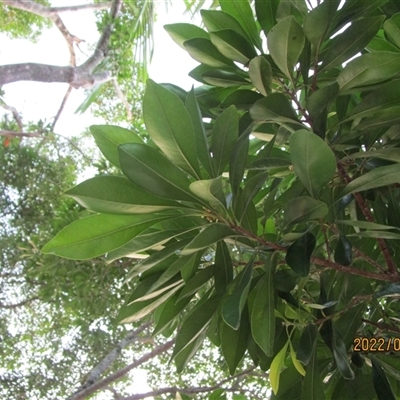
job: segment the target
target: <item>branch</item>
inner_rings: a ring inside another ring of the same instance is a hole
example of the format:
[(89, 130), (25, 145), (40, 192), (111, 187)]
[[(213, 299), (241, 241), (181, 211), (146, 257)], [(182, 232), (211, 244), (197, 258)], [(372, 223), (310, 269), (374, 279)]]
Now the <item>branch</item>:
[(92, 385), (99, 380), (100, 377), (119, 356), (121, 352), (125, 347), (138, 339), (138, 335), (151, 325), (149, 323), (142, 324), (138, 329), (131, 332), (116, 345), (111, 351), (96, 367), (92, 369), (85, 383), (79, 388), (77, 392), (81, 391)]
[(42, 137), (42, 134), (38, 132), (28, 133), (11, 131), (7, 130), (0, 130), (0, 136), (19, 137)]
[[(192, 394), (203, 393), (213, 391), (222, 387), (222, 385), (228, 382), (239, 378), (245, 376), (255, 369), (255, 367), (252, 367), (238, 374), (225, 379), (214, 385), (209, 387), (193, 387), (180, 389), (176, 387), (169, 387), (152, 391), (147, 393), (137, 394), (128, 397), (124, 397), (120, 400), (139, 400), (144, 399), (148, 397), (152, 397), (157, 396), (168, 393), (174, 396), (178, 393), (186, 394), (190, 395)], [(230, 391), (232, 390), (226, 389), (224, 389)]]
[(19, 114), (15, 108), (11, 106), (8, 105), (2, 101), (0, 102), (0, 106), (7, 110), (12, 112), (14, 118), (19, 128), (20, 132), (24, 131), (23, 130), (23, 125), (22, 120)]
[(69, 97), (72, 91), (73, 87), (73, 86), (70, 85), (68, 88), (66, 93), (63, 99), (59, 109), (57, 113), (51, 126), (51, 130), (54, 131), (55, 127), (56, 124), (62, 112)]
[(7, 309), (15, 309), (19, 307), (23, 306), (35, 300), (37, 300), (40, 298), (37, 296), (33, 296), (35, 297), (30, 298), (15, 304), (9, 305), (0, 304), (0, 308)]
[(102, 380), (95, 383), (91, 386), (70, 396), (67, 400), (83, 400), (88, 396), (105, 387), (109, 385), (110, 383), (122, 378), (124, 376), (131, 370), (139, 366), (169, 349), (173, 345), (175, 340), (171, 340), (159, 346), (149, 353), (146, 354), (139, 359), (129, 365), (110, 375)]
[(58, 13), (67, 12), (74, 12), (86, 10), (98, 10), (109, 9), (111, 4), (110, 2), (106, 3), (102, 3), (96, 3), (79, 5), (71, 6), (53, 7), (49, 7), (48, 10), (51, 13), (60, 14)]
[(127, 118), (129, 122), (131, 122), (133, 117), (131, 112), (129, 103), (127, 100), (127, 99), (121, 90), (119, 86), (116, 78), (113, 78), (112, 81), (114, 88), (119, 99), (120, 99), (124, 106), (126, 110), (127, 114)]

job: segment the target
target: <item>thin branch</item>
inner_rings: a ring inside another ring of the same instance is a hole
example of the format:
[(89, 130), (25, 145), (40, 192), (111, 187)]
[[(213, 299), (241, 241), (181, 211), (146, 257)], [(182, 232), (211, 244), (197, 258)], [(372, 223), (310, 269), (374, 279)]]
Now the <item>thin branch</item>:
[(118, 97), (123, 104), (126, 110), (127, 116), (127, 118), (129, 122), (132, 121), (133, 118), (128, 100), (127, 99), (121, 90), (116, 78), (114, 77), (112, 80), (112, 82), (114, 86), (114, 88)]
[[(156, 390), (146, 393), (131, 395), (133, 396), (124, 397), (120, 400), (139, 400), (144, 399), (148, 397), (152, 397), (157, 396), (168, 393), (174, 396), (179, 393), (190, 395), (199, 393), (203, 393), (213, 391), (222, 387), (222, 385), (228, 382), (245, 376), (255, 369), (255, 367), (252, 367), (238, 374), (225, 379), (216, 384), (212, 386), (204, 387), (195, 387), (185, 388), (169, 387)], [(224, 389), (228, 391), (232, 391), (234, 390), (228, 389)], [(238, 389), (234, 389), (235, 392)]]
[(34, 296), (34, 297), (27, 299), (18, 303), (9, 305), (1, 304), (0, 303), (0, 308), (7, 309), (15, 309), (25, 305), (31, 302), (39, 299), (39, 297), (38, 296)]
[(110, 375), (102, 380), (95, 383), (89, 387), (81, 391), (70, 396), (67, 400), (82, 400), (99, 390), (107, 386), (111, 383), (121, 378), (126, 375), (129, 371), (139, 366), (162, 353), (166, 351), (173, 346), (175, 340), (171, 340), (159, 346), (152, 351), (146, 354), (139, 359), (129, 365)]
[(48, 10), (51, 13), (60, 14), (58, 13), (69, 12), (74, 12), (86, 10), (100, 10), (109, 9), (111, 4), (110, 2), (106, 3), (106, 2), (102, 3), (96, 3), (79, 5), (71, 6), (53, 7), (49, 7)]
[(57, 113), (51, 126), (51, 130), (53, 131), (58, 120), (61, 115), (62, 112), (69, 97), (72, 91), (73, 87), (70, 85), (68, 88), (66, 93), (63, 99), (59, 109)]
[(0, 105), (1, 107), (7, 110), (12, 112), (14, 118), (19, 128), (20, 132), (24, 131), (23, 130), (23, 125), (22, 120), (19, 114), (15, 108), (11, 106), (8, 105), (2, 101), (1, 100)]
[(19, 137), (42, 137), (42, 134), (38, 132), (26, 133), (22, 132), (18, 132), (6, 130), (0, 130), (0, 136)]

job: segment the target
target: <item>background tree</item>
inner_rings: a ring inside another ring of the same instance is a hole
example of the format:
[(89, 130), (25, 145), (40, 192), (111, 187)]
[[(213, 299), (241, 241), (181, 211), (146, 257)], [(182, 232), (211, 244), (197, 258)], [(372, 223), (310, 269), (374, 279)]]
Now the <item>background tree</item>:
[[(391, 399), (398, 397), (400, 330), (398, 324), (399, 201), (398, 96), (400, 49), (399, 4), (389, 1), (346, 1), (339, 9), (339, 1), (326, 1), (313, 6), (305, 2), (255, 1), (255, 20), (249, 2), (220, 0), (221, 10), (201, 12), (206, 31), (189, 23), (166, 26), (172, 38), (201, 64), (189, 74), (205, 85), (188, 92), (148, 81), (144, 101), (144, 119), (150, 140), (145, 143), (133, 133), (129, 141), (113, 128), (101, 128), (108, 141), (101, 140), (96, 127), (91, 130), (103, 154), (127, 177), (94, 177), (67, 192), (94, 214), (70, 224), (43, 248), (44, 252), (76, 259), (88, 259), (106, 254), (107, 260), (132, 259), (126, 280), (137, 285), (120, 310), (120, 322), (129, 323), (147, 318), (155, 322), (154, 335), (178, 329), (172, 357), (180, 373), (207, 337), (220, 348), (232, 375), (244, 357), (268, 373), (274, 398)], [(261, 31), (267, 36), (268, 53), (264, 47)]]

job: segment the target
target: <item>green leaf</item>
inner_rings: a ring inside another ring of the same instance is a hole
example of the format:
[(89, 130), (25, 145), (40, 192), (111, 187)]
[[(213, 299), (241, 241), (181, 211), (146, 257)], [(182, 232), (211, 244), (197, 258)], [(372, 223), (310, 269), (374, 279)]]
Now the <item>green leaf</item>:
[(73, 222), (62, 230), (49, 242), (42, 248), (42, 252), (49, 254), (53, 254), (70, 259), (81, 260), (97, 257), (120, 247), (149, 227), (168, 217), (159, 215), (127, 215), (95, 214)]
[(326, 399), (322, 381), (319, 374), (320, 373), (318, 365), (317, 357), (316, 344), (313, 347), (312, 355), (306, 369), (306, 373), (305, 377), (303, 381), (302, 392), (302, 399), (313, 400), (322, 400)]
[(399, 48), (400, 48), (400, 13), (396, 13), (389, 19), (384, 22), (383, 27), (386, 34), (389, 40), (393, 43)]
[(336, 171), (336, 162), (335, 155), (327, 144), (319, 137), (315, 134), (303, 129), (293, 133), (289, 140), (291, 157), (294, 169), (297, 175), (312, 197), (316, 197), (319, 191), (325, 187), (328, 182), (332, 179)]
[(193, 146), (195, 139), (195, 135), (193, 125), (190, 117), (182, 101), (174, 94), (160, 85), (149, 79), (147, 82), (146, 91), (143, 102), (143, 111), (144, 119), (148, 134), (168, 158), (175, 164), (183, 169), (196, 178), (200, 178), (200, 171), (195, 146)]
[(233, 279), (233, 266), (229, 251), (227, 246), (224, 241), (218, 241), (217, 244), (215, 259), (214, 276), (216, 293), (223, 294), (226, 290), (228, 285)]
[(281, 93), (273, 93), (263, 99), (257, 101), (254, 105), (250, 110), (250, 114), (253, 120), (260, 121), (274, 122), (281, 123), (301, 125), (298, 121), (296, 113), (287, 97)]
[(331, 69), (342, 64), (365, 48), (366, 45), (371, 41), (378, 31), (384, 19), (384, 16), (373, 17), (363, 18), (353, 22), (345, 31), (331, 40), (328, 48), (323, 53), (321, 58), (323, 62), (320, 68), (319, 72)]
[(270, 31), (267, 38), (268, 48), (273, 59), (281, 71), (290, 79), (293, 77), (293, 70), (301, 54), (305, 43), (305, 39), (303, 31), (301, 27), (296, 20), (294, 16), (289, 16), (276, 24)]
[(206, 31), (195, 25), (190, 24), (186, 23), (177, 23), (175, 24), (170, 24), (164, 25), (164, 28), (175, 42), (181, 47), (185, 50), (184, 42), (190, 39), (201, 38), (205, 39), (209, 39), (208, 33)]
[(190, 184), (189, 189), (198, 197), (206, 201), (213, 207), (225, 209), (226, 207), (225, 194), (224, 196), (222, 181), (222, 176), (214, 179), (206, 180), (199, 180), (194, 182)]
[(242, 270), (228, 286), (227, 291), (222, 300), (221, 315), (226, 324), (232, 328), (237, 330), (240, 325), (241, 314), (245, 305), (250, 286), (253, 268), (253, 257), (248, 263), (244, 270)]
[(227, 364), (229, 369), (230, 374), (233, 375), (238, 365), (243, 358), (247, 348), (248, 325), (248, 321), (243, 321), (238, 330), (234, 329), (222, 322), (220, 331), (221, 341), (221, 347), (222, 353)]
[(313, 356), (316, 340), (318, 333), (318, 328), (314, 324), (310, 323), (304, 329), (301, 335), (300, 340), (298, 346), (297, 355), (297, 359), (301, 361), (304, 365), (308, 365)]
[(286, 356), (287, 349), (289, 344), (289, 340), (281, 349), (274, 358), (271, 364), (269, 374), (270, 384), (273, 391), (275, 395), (278, 393), (279, 387), (281, 370), (282, 370)]
[(335, 250), (334, 257), (335, 262), (336, 262), (342, 265), (347, 266), (351, 264), (352, 262), (352, 245), (345, 235), (340, 234), (337, 246)]
[(382, 159), (395, 162), (400, 163), (400, 148), (383, 148), (383, 149), (371, 151), (360, 152), (354, 153), (350, 155), (343, 158), (342, 160), (362, 158), (370, 158), (368, 157)]
[(219, 115), (215, 121), (212, 133), (212, 137), (211, 148), (213, 156), (214, 170), (217, 175), (221, 175), (229, 161), (236, 142), (237, 141), (239, 132), (238, 119), (238, 114), (235, 107), (231, 106), (220, 115)]
[(390, 283), (377, 291), (374, 293), (374, 297), (377, 298), (385, 297), (389, 297), (393, 295), (398, 296), (396, 295), (400, 294), (400, 284), (398, 283)]
[(120, 168), (120, 164), (118, 154), (118, 146), (122, 144), (129, 143), (143, 143), (142, 139), (141, 139), (133, 132), (127, 129), (116, 126), (108, 125), (93, 125), (89, 128), (95, 140), (97, 145), (105, 157), (114, 165)]
[(193, 126), (194, 130), (196, 147), (197, 156), (199, 160), (209, 175), (210, 177), (214, 177), (213, 167), (210, 155), (210, 151), (208, 141), (206, 135), (201, 113), (195, 94), (193, 87), (192, 90), (188, 93), (185, 104), (187, 110), (192, 121)]
[(214, 296), (203, 302), (196, 305), (186, 317), (177, 335), (176, 342), (173, 352), (172, 358), (176, 358), (178, 354), (186, 348), (198, 338), (208, 327), (220, 301), (219, 296)]
[(344, 342), (339, 333), (336, 329), (334, 331), (332, 347), (333, 347), (333, 353), (336, 364), (342, 376), (346, 379), (354, 379), (355, 376), (348, 359), (347, 352)]
[(255, 341), (268, 357), (272, 357), (274, 352), (275, 328), (275, 296), (273, 282), (273, 268), (269, 267), (264, 275), (255, 287), (255, 299), (251, 314), (251, 328), (253, 337)]
[(120, 214), (136, 214), (157, 212), (165, 209), (176, 208), (182, 208), (182, 204), (169, 200), (160, 198), (146, 192), (134, 185), (127, 179), (123, 177), (111, 176), (98, 176), (85, 181), (66, 192), (67, 195), (73, 198), (86, 208), (99, 213)]
[(265, 35), (267, 36), (270, 30), (275, 26), (276, 22), (276, 14), (279, 4), (280, 0), (271, 0), (267, 1), (263, 0), (255, 0), (255, 7), (257, 19), (263, 30)]
[(206, 249), (214, 244), (220, 240), (229, 237), (241, 236), (237, 232), (233, 231), (230, 227), (222, 223), (211, 223), (201, 230), (199, 234), (182, 250), (181, 255), (188, 255), (203, 249)]
[(293, 271), (301, 277), (305, 277), (308, 276), (310, 267), (310, 259), (316, 244), (316, 239), (314, 235), (308, 232), (300, 238), (295, 241), (288, 249), (285, 259), (286, 263), (293, 269)]
[(332, 22), (332, 14), (336, 11), (337, 7), (337, 3), (330, 1), (324, 1), (324, 2), (311, 10), (306, 16), (304, 20), (304, 33), (307, 38), (314, 46), (318, 46), (324, 40), (327, 33)]
[(220, 10), (202, 10), (200, 11), (203, 23), (209, 32), (213, 32), (228, 29), (232, 30), (236, 32), (243, 37), (247, 39), (247, 34), (236, 19), (230, 14)]
[(311, 221), (317, 219), (322, 218), (328, 214), (329, 210), (326, 204), (320, 201), (307, 196), (300, 196), (292, 199), (285, 205), (284, 210), (284, 224), (287, 229), (298, 223)]
[(342, 93), (350, 89), (370, 85), (384, 81), (391, 78), (398, 73), (398, 66), (400, 62), (400, 53), (385, 52), (381, 51), (363, 55), (349, 62), (339, 75), (337, 79)]
[(342, 194), (344, 195), (350, 193), (359, 192), (363, 191), (393, 184), (400, 182), (400, 164), (395, 164), (391, 165), (377, 168), (355, 179), (346, 186)]
[(199, 290), (203, 286), (214, 276), (216, 268), (212, 267), (207, 267), (207, 268), (199, 270), (200, 271), (186, 283), (179, 296), (178, 301), (185, 298), (189, 298)]
[(373, 358), (371, 358), (372, 366), (372, 376), (374, 388), (379, 400), (395, 400), (396, 398), (393, 393), (392, 389), (384, 371), (377, 361)]
[(250, 84), (243, 76), (235, 72), (232, 72), (220, 69), (214, 69), (204, 72), (201, 76), (203, 81), (207, 84), (227, 88), (232, 87), (236, 87)]
[(233, 16), (239, 23), (243, 29), (247, 34), (253, 45), (257, 47), (262, 52), (262, 47), (261, 40), (258, 29), (256, 25), (250, 5), (247, 1), (235, 0), (219, 0), (222, 11), (226, 12)]
[(235, 67), (233, 61), (222, 55), (209, 39), (201, 38), (196, 38), (185, 41), (183, 45), (192, 58), (201, 63), (214, 67), (218, 68)]
[(226, 29), (210, 33), (210, 38), (212, 42), (219, 51), (223, 55), (231, 60), (239, 62), (245, 65), (254, 57), (258, 55), (257, 54), (254, 48), (243, 36), (236, 32), (230, 29)]
[(254, 86), (259, 92), (265, 96), (271, 94), (272, 88), (272, 71), (271, 66), (266, 59), (262, 56), (258, 56), (253, 58), (250, 62), (249, 67), (249, 75), (252, 82)]
[(245, 89), (238, 89), (228, 96), (226, 98), (221, 104), (221, 108), (227, 108), (233, 104), (238, 110), (244, 110), (246, 111), (250, 109), (256, 101), (260, 100), (263, 96), (253, 90)]
[(332, 84), (319, 89), (314, 92), (308, 97), (307, 102), (307, 108), (310, 114), (313, 119), (317, 119), (325, 110), (329, 108), (333, 101), (335, 100), (339, 93), (339, 87), (336, 81), (335, 83)]
[(182, 171), (155, 149), (143, 144), (127, 144), (119, 146), (119, 154), (122, 171), (135, 185), (157, 196), (168, 199), (181, 200), (199, 203), (199, 200), (190, 192), (189, 187), (190, 183), (185, 173)]
[(289, 346), (290, 344), (290, 353), (292, 362), (294, 366), (300, 375), (305, 376), (305, 371), (303, 367), (299, 361), (298, 360), (291, 341), (290, 340)]
[(352, 226), (363, 229), (374, 230), (382, 230), (395, 229), (399, 231), (400, 227), (398, 227), (387, 225), (379, 224), (371, 222), (366, 221), (350, 220), (337, 220), (336, 223), (338, 224), (342, 224)]
[(231, 186), (232, 192), (235, 197), (234, 202), (239, 194), (240, 187), (244, 176), (247, 159), (249, 148), (249, 134), (243, 133), (237, 141), (235, 146), (233, 149), (229, 165), (229, 178)]

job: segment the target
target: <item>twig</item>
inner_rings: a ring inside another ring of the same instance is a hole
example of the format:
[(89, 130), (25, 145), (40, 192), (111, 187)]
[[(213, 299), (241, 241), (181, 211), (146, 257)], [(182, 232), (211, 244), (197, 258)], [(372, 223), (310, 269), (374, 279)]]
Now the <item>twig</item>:
[(20, 137), (42, 137), (42, 134), (38, 132), (26, 133), (22, 132), (18, 132), (6, 130), (0, 130), (0, 136)]
[(14, 118), (19, 128), (20, 132), (23, 132), (23, 125), (22, 120), (19, 114), (15, 108), (11, 106), (8, 105), (2, 101), (1, 100), (0, 106), (7, 110), (12, 112)]
[(51, 130), (53, 131), (58, 120), (62, 112), (69, 97), (72, 91), (73, 88), (70, 84), (69, 86), (58, 111), (51, 126)]
[(34, 296), (34, 297), (27, 299), (18, 303), (9, 305), (1, 304), (0, 303), (0, 308), (7, 309), (15, 309), (22, 306), (27, 304), (35, 300), (38, 300), (39, 298), (38, 296)]
[(126, 110), (127, 114), (127, 118), (129, 122), (132, 121), (133, 117), (131, 111), (129, 103), (127, 100), (127, 99), (121, 90), (116, 78), (114, 77), (112, 80), (113, 85), (117, 95), (123, 104)]

